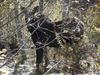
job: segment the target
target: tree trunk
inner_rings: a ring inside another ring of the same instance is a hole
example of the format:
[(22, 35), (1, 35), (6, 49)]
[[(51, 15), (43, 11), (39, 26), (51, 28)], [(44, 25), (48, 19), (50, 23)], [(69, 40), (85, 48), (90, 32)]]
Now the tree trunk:
[[(21, 22), (21, 18), (20, 20), (18, 16), (15, 20), (16, 27), (17, 33), (17, 39), (19, 44), (20, 56), (21, 54), (20, 60), (19, 58), (15, 66), (14, 74), (16, 74), (17, 70), (17, 69), (19, 65), (20, 64), (24, 62), (26, 58), (26, 54), (24, 50), (25, 46), (24, 42), (23, 41), (22, 33), (20, 28), (21, 26), (20, 27)], [(18, 8), (18, 4), (17, 0), (14, 0), (14, 5), (15, 13), (14, 11), (15, 15), (15, 16), (19, 14)]]
[(39, 14), (42, 14), (43, 12), (43, 0), (39, 0)]
[(62, 18), (64, 21), (67, 17), (68, 18), (69, 9), (70, 5), (70, 0), (62, 0)]

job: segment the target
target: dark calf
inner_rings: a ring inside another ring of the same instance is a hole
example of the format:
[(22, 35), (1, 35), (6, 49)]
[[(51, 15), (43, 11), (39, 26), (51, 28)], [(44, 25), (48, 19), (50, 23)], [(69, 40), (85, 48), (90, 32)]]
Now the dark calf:
[[(33, 42), (36, 47), (36, 64), (37, 66), (35, 67), (39, 68), (39, 64), (43, 62), (43, 58), (44, 50), (47, 51), (45, 50), (47, 46), (52, 47), (56, 47), (56, 48), (60, 47), (60, 45), (57, 40), (56, 37), (56, 33), (59, 33), (59, 36), (65, 40), (65, 41), (71, 45), (72, 44), (78, 42), (79, 38), (80, 40), (82, 36), (84, 31), (83, 26), (83, 24), (81, 22), (74, 18), (72, 19), (69, 18), (65, 21), (59, 21), (54, 23), (52, 22), (47, 18), (43, 15), (37, 16), (33, 16), (33, 14), (28, 15), (30, 16), (26, 16), (26, 22), (28, 23), (27, 27), (29, 32), (31, 33), (31, 37)], [(77, 39), (78, 37), (78, 41)], [(65, 32), (66, 31), (68, 32)]]
[(39, 68), (39, 64), (43, 62), (43, 57), (44, 51), (46, 48), (45, 49), (46, 46), (53, 47), (59, 47), (60, 46), (57, 41), (55, 31), (54, 25), (49, 19), (42, 15), (41, 16), (35, 17), (33, 17), (33, 19), (29, 21), (28, 22), (28, 26), (27, 27), (29, 32), (31, 33), (31, 37), (35, 46), (36, 46), (36, 64), (37, 66), (35, 67)]

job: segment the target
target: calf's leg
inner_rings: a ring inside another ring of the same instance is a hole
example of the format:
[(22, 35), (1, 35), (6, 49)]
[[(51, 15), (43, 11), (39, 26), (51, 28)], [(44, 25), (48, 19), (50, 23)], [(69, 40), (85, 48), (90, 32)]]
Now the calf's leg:
[(39, 69), (39, 64), (43, 62), (43, 50), (42, 46), (43, 46), (41, 42), (38, 42), (34, 45), (36, 45), (36, 68)]

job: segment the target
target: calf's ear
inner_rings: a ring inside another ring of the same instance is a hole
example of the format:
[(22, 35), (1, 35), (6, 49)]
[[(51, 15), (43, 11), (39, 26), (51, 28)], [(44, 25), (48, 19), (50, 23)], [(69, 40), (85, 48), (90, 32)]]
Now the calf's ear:
[(32, 13), (33, 14), (37, 13), (39, 10), (39, 6), (37, 6), (33, 8)]

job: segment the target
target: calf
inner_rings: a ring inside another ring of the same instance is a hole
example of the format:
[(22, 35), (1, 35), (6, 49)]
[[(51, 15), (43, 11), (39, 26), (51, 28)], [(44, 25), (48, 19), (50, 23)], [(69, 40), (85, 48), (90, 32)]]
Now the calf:
[[(65, 41), (71, 45), (72, 44), (78, 42), (79, 39), (81, 39), (84, 31), (83, 26), (83, 24), (76, 19), (75, 18), (71, 19), (69, 18), (65, 21), (51, 22), (48, 18), (43, 15), (37, 16), (32, 16), (35, 15), (30, 13), (28, 16), (26, 14), (26, 20), (25, 18), (27, 25), (28, 30), (31, 34), (31, 37), (33, 42), (36, 47), (36, 66), (37, 70), (39, 68), (39, 64), (43, 62), (43, 56), (44, 50), (47, 46), (52, 47), (56, 47), (56, 48), (60, 47), (60, 43), (59, 45), (57, 38), (56, 37), (56, 33), (58, 33), (60, 37), (64, 39)], [(66, 31), (68, 32), (65, 32)]]
[(59, 47), (60, 45), (58, 43), (56, 38), (54, 24), (50, 22), (52, 21), (47, 20), (49, 19), (47, 18), (42, 15), (40, 16), (38, 17), (40, 18), (33, 18), (33, 19), (29, 21), (29, 23), (27, 27), (29, 32), (31, 33), (31, 37), (35, 46), (36, 46), (36, 64), (38, 69), (39, 65), (43, 60), (43, 50), (44, 52), (43, 48), (44, 50), (46, 46), (53, 47)]

